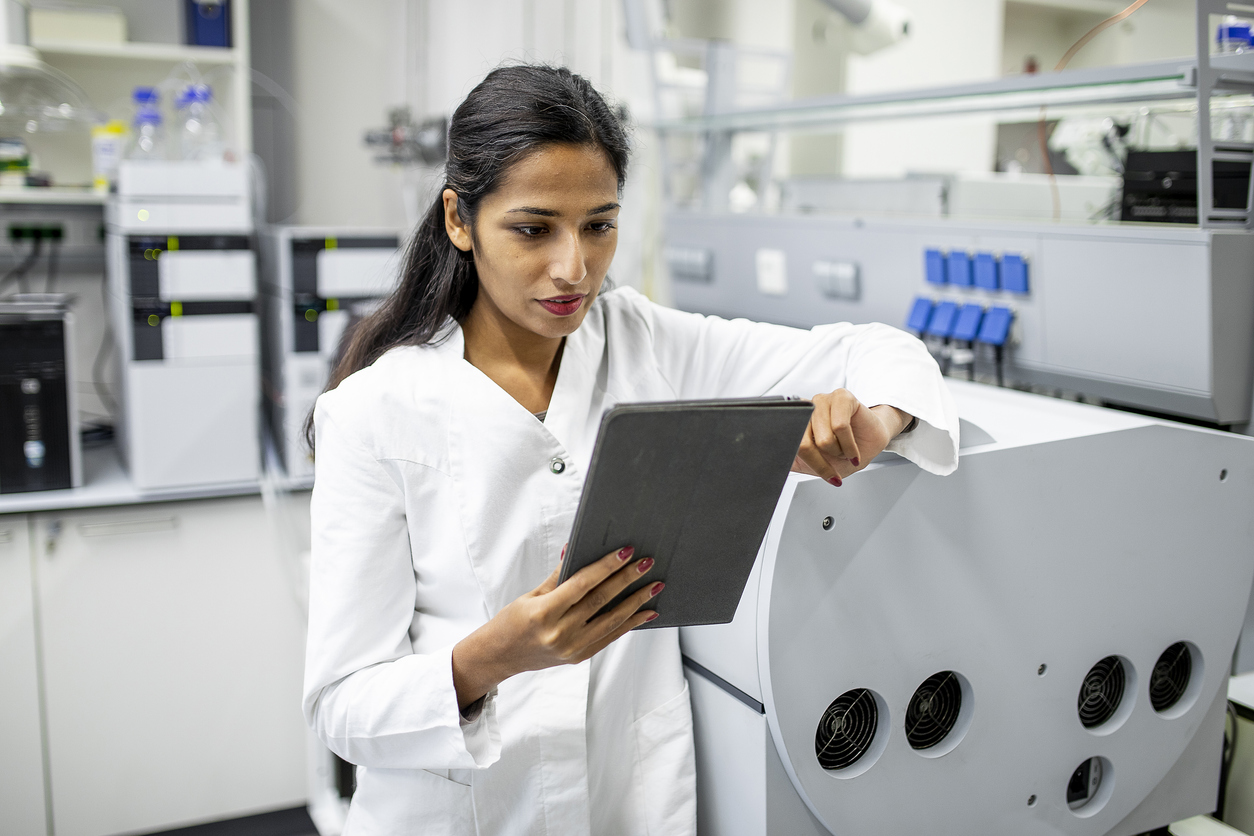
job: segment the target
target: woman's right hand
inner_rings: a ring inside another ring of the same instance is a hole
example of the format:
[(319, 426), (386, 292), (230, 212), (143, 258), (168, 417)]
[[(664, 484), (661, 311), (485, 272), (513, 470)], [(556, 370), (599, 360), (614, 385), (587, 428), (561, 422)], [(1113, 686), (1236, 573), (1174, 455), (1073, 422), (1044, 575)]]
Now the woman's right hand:
[(662, 582), (643, 587), (601, 616), (595, 614), (654, 566), (650, 557), (632, 561), (634, 549), (629, 546), (609, 554), (572, 575), (565, 583), (558, 584), (561, 563), (542, 584), (507, 605), (495, 617), (457, 644), (452, 651), (452, 674), (460, 709), (466, 708), (506, 679), (518, 673), (585, 661), (632, 629), (657, 617), (656, 611), (639, 609), (664, 588)]

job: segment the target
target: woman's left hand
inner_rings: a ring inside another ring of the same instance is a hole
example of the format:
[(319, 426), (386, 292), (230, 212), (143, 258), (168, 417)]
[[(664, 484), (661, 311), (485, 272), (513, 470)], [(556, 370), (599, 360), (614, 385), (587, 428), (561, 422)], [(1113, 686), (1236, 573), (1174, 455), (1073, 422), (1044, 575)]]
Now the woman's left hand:
[(858, 401), (848, 390), (839, 389), (829, 394), (821, 394), (813, 396), (814, 410), (791, 470), (818, 476), (839, 487), (843, 479), (860, 470), (883, 451), (890, 441), (913, 420), (910, 415), (887, 404), (867, 407)]

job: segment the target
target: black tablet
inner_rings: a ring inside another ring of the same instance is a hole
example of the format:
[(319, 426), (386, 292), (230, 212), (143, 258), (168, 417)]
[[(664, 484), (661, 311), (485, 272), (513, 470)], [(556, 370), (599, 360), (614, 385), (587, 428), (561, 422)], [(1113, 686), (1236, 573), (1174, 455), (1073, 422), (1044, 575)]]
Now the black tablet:
[(603, 417), (562, 568), (561, 581), (617, 548), (634, 545), (636, 558), (654, 557), (655, 567), (608, 606), (646, 584), (666, 581), (666, 588), (650, 605), (660, 616), (644, 626), (654, 628), (731, 622), (811, 415), (813, 404), (801, 399), (761, 398), (626, 404), (611, 409)]

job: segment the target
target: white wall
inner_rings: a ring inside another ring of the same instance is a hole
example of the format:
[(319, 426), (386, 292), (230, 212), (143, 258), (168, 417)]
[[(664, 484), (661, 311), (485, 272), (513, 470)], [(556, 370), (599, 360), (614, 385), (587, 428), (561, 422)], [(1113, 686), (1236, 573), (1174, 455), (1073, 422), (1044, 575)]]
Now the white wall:
[[(903, 42), (868, 56), (850, 56), (847, 89), (852, 94), (931, 87), (995, 79), (1000, 76), (1003, 0), (894, 0), (912, 15), (910, 34)], [(851, 177), (900, 176), (912, 171), (990, 171), (994, 157), (995, 130), (989, 117), (962, 117), (857, 125), (846, 130), (844, 174)]]

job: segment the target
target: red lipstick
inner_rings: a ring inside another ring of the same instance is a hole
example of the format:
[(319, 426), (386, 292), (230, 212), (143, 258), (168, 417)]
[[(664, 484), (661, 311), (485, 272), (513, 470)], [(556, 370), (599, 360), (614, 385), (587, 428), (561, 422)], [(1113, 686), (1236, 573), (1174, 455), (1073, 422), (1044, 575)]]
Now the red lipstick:
[(547, 311), (558, 316), (570, 316), (579, 310), (585, 297), (584, 293), (572, 295), (560, 296), (537, 300)]

